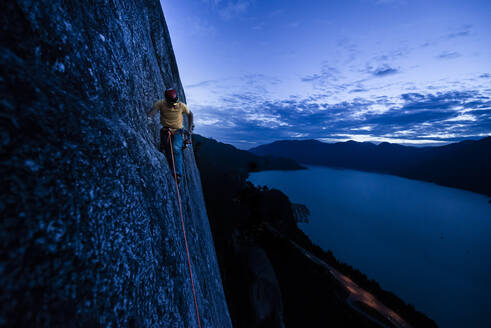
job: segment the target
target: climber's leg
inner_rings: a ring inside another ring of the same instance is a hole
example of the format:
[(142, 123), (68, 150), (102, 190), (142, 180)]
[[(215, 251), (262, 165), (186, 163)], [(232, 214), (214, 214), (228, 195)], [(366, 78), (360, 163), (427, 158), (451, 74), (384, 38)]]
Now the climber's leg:
[(173, 145), (174, 158), (176, 169), (176, 173), (178, 176), (182, 176), (182, 172), (183, 158), (182, 154), (183, 138), (181, 131), (176, 131), (176, 132), (173, 136), (172, 147)]

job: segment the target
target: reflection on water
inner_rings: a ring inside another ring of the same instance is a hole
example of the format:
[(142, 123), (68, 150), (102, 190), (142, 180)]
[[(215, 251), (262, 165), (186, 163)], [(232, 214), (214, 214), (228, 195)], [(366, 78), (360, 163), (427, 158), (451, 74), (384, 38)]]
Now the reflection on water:
[(251, 174), (249, 181), (255, 184), (279, 189), (289, 196), (292, 202), (305, 204), (311, 211), (311, 219), (309, 224), (299, 223), (299, 227), (317, 244), (332, 251), (339, 260), (349, 263), (380, 283), (383, 288), (393, 292), (436, 321), (440, 327), (491, 327), (491, 243), (491, 206), (485, 196), (461, 190), (439, 186), (434, 184), (387, 175), (314, 166), (310, 166), (309, 170), (293, 171), (268, 171)]

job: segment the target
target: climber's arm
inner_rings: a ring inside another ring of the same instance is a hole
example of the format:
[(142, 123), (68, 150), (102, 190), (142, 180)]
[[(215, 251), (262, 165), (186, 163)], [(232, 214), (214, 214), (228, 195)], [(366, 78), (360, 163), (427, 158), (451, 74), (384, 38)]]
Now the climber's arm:
[(190, 110), (188, 116), (188, 129), (189, 133), (193, 134), (194, 124), (194, 119), (193, 114)]
[(182, 103), (181, 103), (183, 107), (183, 114), (187, 114), (188, 116), (188, 121), (187, 119), (188, 124), (187, 131), (191, 134), (193, 133), (194, 125), (194, 119), (193, 114), (189, 109), (186, 104)]
[(159, 106), (159, 102), (158, 102), (154, 104), (151, 111), (148, 114), (147, 112), (147, 116), (151, 118), (152, 117), (158, 112), (160, 107)]

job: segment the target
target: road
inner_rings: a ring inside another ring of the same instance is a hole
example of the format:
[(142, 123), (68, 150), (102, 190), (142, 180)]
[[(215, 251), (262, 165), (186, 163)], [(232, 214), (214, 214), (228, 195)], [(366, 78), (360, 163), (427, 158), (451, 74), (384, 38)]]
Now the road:
[[(392, 328), (368, 313), (361, 307), (356, 304), (359, 302), (377, 312), (395, 327), (400, 328), (413, 328), (405, 320), (392, 310), (379, 301), (370, 293), (360, 287), (348, 277), (342, 274), (324, 261), (320, 259), (293, 241), (288, 239), (290, 243), (294, 246), (307, 257), (314, 262), (326, 268), (330, 274), (344, 286), (349, 293), (349, 295), (346, 301), (350, 307), (370, 320), (385, 328)], [(284, 237), (281, 233), (266, 223), (266, 227), (273, 233)]]

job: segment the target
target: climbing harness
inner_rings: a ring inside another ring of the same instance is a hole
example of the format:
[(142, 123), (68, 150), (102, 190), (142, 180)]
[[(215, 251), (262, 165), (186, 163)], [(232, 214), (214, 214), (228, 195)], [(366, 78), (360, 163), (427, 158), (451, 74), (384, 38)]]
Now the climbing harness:
[(184, 238), (187, 257), (189, 271), (191, 282), (194, 300), (196, 312), (198, 323), (199, 328), (201, 328), (200, 318), (195, 290), (193, 277), (191, 267), (191, 263), (186, 234), (183, 217), (182, 208), (179, 189), (178, 185), (176, 172), (173, 152), (172, 143), (171, 132), (168, 128), (168, 138), (171, 154), (174, 175), (177, 195), (179, 207), (181, 221)]
[(191, 135), (192, 134), (188, 131), (183, 129), (177, 129), (173, 130), (170, 128), (162, 128), (163, 131), (164, 129), (167, 133), (171, 133), (173, 135), (179, 133), (182, 135), (183, 141), (182, 150), (184, 150), (188, 148), (188, 146), (192, 144)]

